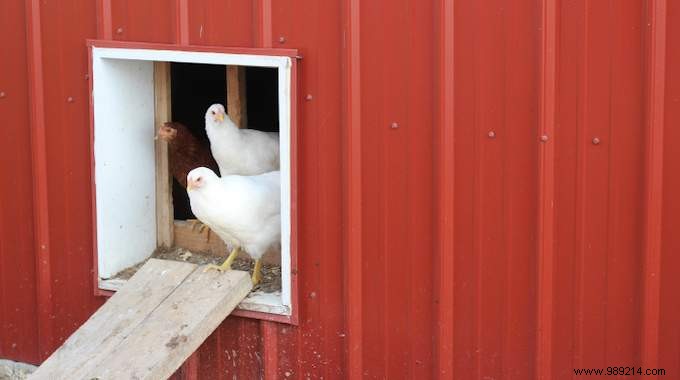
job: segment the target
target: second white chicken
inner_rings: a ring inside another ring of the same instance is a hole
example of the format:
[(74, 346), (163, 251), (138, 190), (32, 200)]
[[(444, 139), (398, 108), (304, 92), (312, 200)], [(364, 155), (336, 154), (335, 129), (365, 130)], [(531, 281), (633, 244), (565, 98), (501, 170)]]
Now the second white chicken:
[(265, 132), (252, 129), (239, 129), (226, 113), (223, 104), (213, 104), (208, 109), (205, 115), (205, 127), (210, 143), (212, 154), (219, 167), (220, 176), (233, 175), (254, 175), (279, 170), (279, 135), (275, 132)]

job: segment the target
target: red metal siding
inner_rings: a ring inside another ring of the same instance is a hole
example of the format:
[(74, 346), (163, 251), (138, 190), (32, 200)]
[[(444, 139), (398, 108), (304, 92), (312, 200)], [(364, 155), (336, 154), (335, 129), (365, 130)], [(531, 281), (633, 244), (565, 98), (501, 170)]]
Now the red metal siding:
[(680, 191), (680, 151), (673, 142), (680, 138), (680, 58), (680, 4), (674, 1), (496, 0), (482, 2), (397, 0), (388, 2), (285, 0), (68, 1), (10, 0), (0, 4), (0, 46), (15, 53), (0, 61), (0, 115), (6, 123), (0, 163), (5, 181), (0, 196), (0, 357), (38, 363), (104, 301), (92, 295), (92, 240), (85, 38), (216, 46), (296, 48), (303, 57), (298, 70), (299, 327), (238, 317), (228, 318), (175, 377), (180, 378), (362, 378), (559, 379), (573, 377), (572, 368), (635, 365), (665, 368), (671, 378), (680, 372), (680, 305), (677, 301), (680, 204), (673, 195)]
[(463, 378), (528, 378), (532, 376), (536, 325), (536, 243), (538, 130), (538, 39), (534, 32), (539, 26), (539, 10), (535, 4), (526, 2), (513, 7), (501, 1), (489, 8), (474, 2), (459, 2), (454, 9), (455, 41), (454, 119), (455, 129), (455, 185), (454, 332), (454, 375)]
[(169, 43), (178, 42), (181, 29), (179, 25), (179, 11), (182, 1), (169, 2), (164, 0), (142, 1), (122, 1), (110, 0), (109, 4), (112, 23), (112, 35), (115, 40)]
[(192, 2), (188, 10), (188, 17), (189, 43), (194, 45), (232, 46), (237, 47), (254, 47), (254, 6), (248, 1), (201, 0)]
[(361, 2), (360, 44), (361, 64), (361, 132), (363, 244), (362, 248), (363, 374), (370, 378), (427, 377), (432, 371), (432, 262), (433, 240), (431, 234), (433, 227), (433, 125), (434, 44), (423, 44), (416, 42), (434, 40), (433, 3), (399, 0), (386, 7), (377, 2)]
[(663, 175), (663, 195), (661, 228), (660, 278), (659, 359), (659, 367), (666, 368), (672, 374), (680, 374), (680, 309), (677, 296), (678, 280), (680, 276), (680, 235), (677, 230), (680, 225), (680, 200), (677, 196), (680, 192), (680, 146), (675, 142), (680, 141), (680, 65), (680, 23), (676, 20), (680, 19), (680, 2), (670, 0), (667, 4), (666, 26), (666, 69), (664, 103)]
[(38, 352), (36, 281), (34, 250), (33, 206), (31, 145), (29, 123), (29, 94), (27, 64), (28, 52), (25, 23), (26, 17), (24, 1), (13, 0), (0, 2), (0, 36), (12, 36), (12, 39), (2, 38), (2, 51), (7, 52), (0, 61), (0, 119), (2, 123), (3, 137), (0, 141), (0, 171), (2, 178), (0, 189), (0, 357), (9, 357), (24, 361), (34, 361)]
[(613, 8), (609, 2), (565, 3), (561, 5), (559, 52), (560, 59), (556, 140), (556, 191), (555, 209), (556, 227), (555, 294), (554, 313), (553, 360), (553, 378), (572, 378), (571, 368), (596, 366), (600, 363), (640, 363), (641, 254), (644, 211), (640, 206), (643, 197), (644, 169), (643, 78), (640, 74), (643, 66), (643, 35), (644, 11), (641, 3), (629, 2)]
[(66, 3), (56, 2), (41, 3), (42, 57), (44, 84), (44, 102), (47, 174), (50, 256), (51, 297), (53, 344), (58, 345), (80, 325), (103, 300), (94, 297), (91, 290), (92, 252), (92, 227), (87, 220), (91, 217), (93, 204), (89, 187), (81, 181), (90, 179), (89, 95), (87, 53), (82, 46), (83, 39), (96, 37), (96, 18), (82, 16), (95, 14), (94, 2), (85, 0)]

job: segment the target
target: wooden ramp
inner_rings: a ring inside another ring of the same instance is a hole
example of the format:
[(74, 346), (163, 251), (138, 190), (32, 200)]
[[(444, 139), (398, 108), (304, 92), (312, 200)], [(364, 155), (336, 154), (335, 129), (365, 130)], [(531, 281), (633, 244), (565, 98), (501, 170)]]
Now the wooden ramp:
[(165, 379), (170, 377), (246, 296), (253, 287), (248, 273), (240, 271), (206, 272), (195, 264), (164, 260), (150, 259), (134, 276), (29, 377), (29, 379), (84, 379), (88, 380), (153, 379)]

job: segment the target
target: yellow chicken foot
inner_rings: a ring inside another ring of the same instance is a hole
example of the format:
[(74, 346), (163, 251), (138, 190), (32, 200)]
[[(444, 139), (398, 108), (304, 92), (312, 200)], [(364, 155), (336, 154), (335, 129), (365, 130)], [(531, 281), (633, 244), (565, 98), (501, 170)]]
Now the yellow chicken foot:
[(253, 285), (256, 285), (261, 282), (262, 278), (261, 270), (262, 266), (261, 259), (256, 259), (255, 264), (252, 276), (252, 281)]
[(220, 265), (219, 266), (217, 265), (211, 264), (206, 267), (204, 271), (206, 272), (212, 270), (216, 270), (219, 272), (223, 272), (229, 270), (231, 270), (231, 266), (240, 251), (240, 247), (234, 247), (227, 259)]

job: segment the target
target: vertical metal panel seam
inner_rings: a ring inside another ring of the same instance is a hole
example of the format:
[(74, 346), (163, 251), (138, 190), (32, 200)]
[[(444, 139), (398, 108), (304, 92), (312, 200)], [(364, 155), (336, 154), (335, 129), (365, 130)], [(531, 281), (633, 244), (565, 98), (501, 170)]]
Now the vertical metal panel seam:
[(646, 122), (648, 130), (647, 149), (646, 208), (644, 258), (644, 288), (643, 318), (642, 365), (651, 368), (657, 368), (659, 352), (660, 294), (661, 248), (661, 231), (663, 204), (663, 147), (665, 91), (666, 21), (667, 4), (665, 0), (656, 0), (648, 3), (648, 22), (650, 26), (649, 34), (647, 92), (647, 118)]
[(176, 43), (182, 45), (186, 45), (190, 44), (189, 19), (189, 0), (177, 0), (176, 5), (176, 34), (175, 39)]
[(35, 251), (35, 258), (37, 278), (38, 320), (38, 333), (39, 355), (41, 359), (45, 359), (53, 347), (54, 339), (52, 320), (53, 310), (52, 295), (48, 206), (48, 189), (45, 124), (44, 93), (40, 6), (40, 0), (26, 0), (27, 28), (27, 51), (30, 109), (30, 125), (32, 161), (34, 216), (33, 224), (36, 232)]
[(267, 48), (272, 48), (272, 5), (271, 0), (257, 0), (256, 5), (257, 5), (255, 14), (257, 33), (256, 43), (258, 47)]
[(436, 278), (436, 315), (435, 358), (436, 362), (434, 378), (451, 378), (453, 374), (454, 334), (454, 254), (455, 178), (454, 169), (455, 159), (454, 148), (455, 136), (454, 107), (454, 0), (439, 0), (439, 70), (438, 106), (439, 126), (436, 144), (438, 148), (435, 161), (437, 166), (436, 201), (438, 206), (436, 210), (437, 243), (437, 268), (433, 268)]
[(555, 200), (554, 185), (554, 139), (555, 125), (557, 53), (557, 7), (556, 0), (542, 0), (541, 21), (540, 95), (540, 111), (539, 128), (542, 142), (539, 149), (539, 199), (537, 240), (538, 244), (538, 319), (536, 372), (538, 380), (552, 380), (552, 335), (553, 295), (554, 245), (554, 204)]
[(582, 367), (584, 363), (584, 357), (585, 345), (584, 334), (587, 313), (585, 309), (588, 286), (586, 276), (588, 270), (586, 253), (587, 249), (586, 238), (586, 229), (588, 212), (587, 208), (588, 190), (588, 160), (585, 142), (588, 133), (589, 121), (589, 74), (590, 70), (589, 61), (589, 42), (590, 30), (589, 26), (590, 18), (589, 10), (590, 3), (584, 1), (583, 8), (582, 62), (579, 72), (579, 83), (577, 103), (576, 148), (576, 190), (574, 207), (575, 223), (575, 230), (574, 237), (576, 250), (575, 254), (574, 277), (574, 293), (575, 313), (573, 329), (574, 333), (574, 346), (572, 356), (573, 367)]
[(111, 0), (97, 0), (96, 4), (97, 24), (97, 34), (98, 38), (102, 39), (109, 40), (113, 39), (112, 22), (112, 7)]
[(471, 198), (472, 208), (470, 224), (471, 224), (471, 250), (474, 278), (470, 281), (473, 285), (473, 301), (470, 309), (473, 310), (474, 320), (472, 338), (471, 367), (474, 378), (483, 379), (482, 360), (482, 355), (486, 353), (482, 351), (482, 317), (483, 313), (482, 308), (483, 293), (482, 288), (481, 270), (483, 263), (483, 229), (482, 225), (483, 209), (483, 183), (482, 179), (484, 163), (482, 151), (484, 147), (479, 138), (482, 101), (481, 70), (481, 60), (482, 50), (488, 48), (483, 43), (482, 9), (489, 5), (476, 2), (474, 6), (474, 18), (477, 22), (473, 34), (475, 47), (470, 56), (474, 66), (473, 72), (469, 74), (473, 77), (472, 92), (473, 101), (471, 126), (472, 134), (472, 172), (473, 178), (471, 178), (473, 193)]
[(263, 363), (263, 374), (265, 380), (274, 380), (278, 378), (278, 370), (279, 366), (278, 359), (278, 324), (275, 322), (262, 320), (264, 321), (260, 321), (260, 333), (262, 341)]
[(360, 50), (360, 0), (345, 0), (343, 12), (344, 16), (344, 80), (346, 84), (344, 105), (345, 109), (347, 162), (345, 167), (346, 173), (346, 187), (347, 217), (345, 228), (347, 242), (345, 246), (346, 251), (344, 267), (346, 311), (345, 315), (347, 330), (347, 373), (349, 379), (359, 379), (363, 377), (363, 356), (362, 343), (363, 339), (362, 286), (362, 155), (361, 123)]

